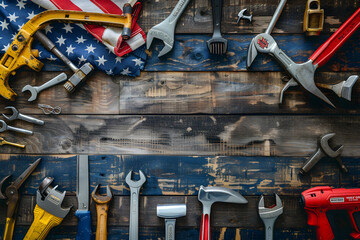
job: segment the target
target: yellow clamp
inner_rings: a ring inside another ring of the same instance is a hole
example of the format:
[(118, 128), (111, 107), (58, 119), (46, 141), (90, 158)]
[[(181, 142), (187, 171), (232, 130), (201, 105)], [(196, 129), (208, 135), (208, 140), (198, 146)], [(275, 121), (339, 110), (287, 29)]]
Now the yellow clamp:
[(18, 33), (6, 52), (0, 60), (0, 95), (7, 99), (14, 101), (17, 94), (11, 89), (8, 82), (10, 74), (15, 75), (15, 70), (25, 65), (36, 71), (40, 71), (44, 64), (35, 58), (39, 56), (39, 53), (37, 49), (32, 50), (31, 47), (33, 40), (33, 36), (35, 32), (45, 27), (49, 22), (57, 21), (75, 23), (85, 23), (118, 27), (123, 27), (123, 33), (126, 32), (126, 39), (130, 36), (132, 23), (131, 6), (127, 4), (125, 12), (125, 4), (124, 7), (124, 15), (93, 13), (74, 11), (52, 10), (46, 11), (39, 14), (34, 17), (25, 24)]

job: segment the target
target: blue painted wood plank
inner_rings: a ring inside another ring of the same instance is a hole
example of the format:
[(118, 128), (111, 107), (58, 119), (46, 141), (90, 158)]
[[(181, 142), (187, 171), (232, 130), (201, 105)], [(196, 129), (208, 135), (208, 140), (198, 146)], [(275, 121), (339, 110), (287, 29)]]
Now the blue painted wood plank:
[[(226, 55), (222, 56), (211, 55), (208, 50), (206, 42), (211, 36), (205, 35), (176, 35), (173, 50), (165, 56), (158, 58), (158, 54), (164, 45), (159, 41), (154, 41), (151, 49), (151, 55), (148, 59), (145, 67), (145, 71), (246, 71), (246, 62), (248, 47), (254, 35), (248, 34), (244, 35), (227, 35), (223, 36), (228, 40), (228, 50)], [(303, 34), (283, 35), (273, 35), (280, 48), (294, 61), (300, 63), (308, 60), (314, 51), (329, 38), (329, 34), (316, 37), (307, 37)], [(359, 44), (360, 30), (352, 36), (327, 64), (317, 71), (360, 71), (360, 46)], [(276, 61), (269, 56), (259, 54), (251, 67), (250, 71), (282, 71), (282, 68), (278, 65)], [(58, 65), (53, 65), (50, 63), (46, 63), (43, 71), (58, 71), (66, 69)]]
[[(305, 176), (299, 176), (298, 171), (306, 158), (276, 157), (225, 157), (203, 156), (199, 157), (177, 156), (140, 156), (93, 155), (89, 156), (90, 164), (90, 180), (91, 192), (98, 183), (111, 185), (114, 195), (129, 195), (129, 189), (125, 182), (125, 176), (131, 170), (136, 171), (143, 170), (147, 177), (147, 182), (143, 185), (142, 195), (197, 195), (199, 185), (212, 186), (225, 186), (239, 191), (244, 195), (252, 195), (271, 194), (275, 191), (283, 195), (299, 195), (303, 190), (320, 185), (330, 185), (336, 187), (350, 187), (359, 183), (358, 169), (355, 165), (358, 159), (345, 158), (344, 162), (349, 165), (351, 180), (338, 181), (342, 176), (335, 161), (328, 159), (321, 160), (310, 174)], [(61, 191), (65, 190), (69, 193), (76, 191), (76, 156), (63, 156), (42, 156), (42, 161), (31, 177), (26, 181), (21, 193), (35, 195), (36, 190), (43, 178), (47, 176), (55, 177), (54, 184), (58, 184)], [(26, 169), (27, 165), (40, 156), (19, 156), (12, 155), (9, 159), (0, 161), (0, 176), (5, 176), (12, 173), (14, 178), (18, 176)]]

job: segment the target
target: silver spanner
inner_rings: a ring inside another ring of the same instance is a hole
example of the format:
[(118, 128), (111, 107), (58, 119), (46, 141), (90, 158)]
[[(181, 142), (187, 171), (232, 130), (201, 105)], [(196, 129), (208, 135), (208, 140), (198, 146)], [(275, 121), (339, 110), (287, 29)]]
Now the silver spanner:
[(31, 97), (27, 100), (30, 102), (36, 100), (38, 93), (44, 90), (67, 80), (67, 75), (64, 73), (62, 73), (48, 81), (40, 86), (36, 86), (26, 85), (22, 90), (22, 92), (29, 91), (30, 91), (31, 95)]
[(157, 38), (163, 41), (164, 45), (164, 47), (160, 52), (158, 56), (159, 57), (160, 57), (166, 54), (172, 50), (174, 42), (174, 37), (175, 29), (177, 22), (179, 18), (190, 1), (191, 0), (179, 0), (175, 7), (169, 16), (163, 21), (150, 29), (147, 35), (146, 47), (149, 49), (153, 40), (153, 38)]
[(5, 121), (1, 120), (0, 119), (1, 129), (0, 127), (0, 132), (3, 132), (7, 130), (12, 131), (18, 132), (21, 133), (31, 135), (33, 134), (33, 132), (29, 130), (18, 128), (10, 126), (7, 125)]
[(131, 171), (127, 174), (126, 178), (126, 182), (130, 188), (130, 214), (129, 235), (129, 240), (138, 240), (138, 227), (139, 205), (139, 193), (142, 186), (146, 181), (146, 177), (143, 172), (139, 170), (140, 179), (137, 181), (133, 181), (132, 179), (132, 175), (133, 171)]
[(272, 207), (268, 208), (265, 207), (264, 202), (264, 198), (262, 195), (258, 205), (259, 215), (263, 222), (264, 222), (265, 228), (265, 240), (272, 240), (273, 238), (273, 232), (274, 224), (278, 216), (282, 214), (283, 212), (283, 207), (282, 202), (280, 198), (277, 194), (275, 194), (276, 200), (276, 205)]
[(44, 125), (44, 121), (40, 120), (30, 116), (19, 113), (19, 112), (15, 107), (9, 106), (4, 108), (7, 109), (11, 109), (13, 113), (12, 116), (9, 117), (4, 114), (2, 114), (4, 118), (5, 118), (10, 121), (17, 119), (26, 121), (31, 123), (40, 125)]

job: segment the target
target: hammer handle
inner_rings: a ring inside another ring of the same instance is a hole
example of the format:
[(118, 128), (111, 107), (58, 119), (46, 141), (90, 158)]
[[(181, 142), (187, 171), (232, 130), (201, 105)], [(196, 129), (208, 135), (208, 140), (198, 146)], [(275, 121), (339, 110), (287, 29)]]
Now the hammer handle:
[(322, 45), (318, 48), (310, 58), (313, 62), (316, 67), (320, 67), (326, 63), (335, 53), (350, 37), (360, 26), (360, 7), (341, 27)]
[(209, 240), (211, 239), (210, 228), (210, 214), (202, 214), (201, 228), (200, 235), (200, 240)]
[(82, 210), (77, 210), (75, 213), (75, 215), (78, 219), (78, 225), (76, 237), (76, 240), (91, 240), (91, 233), (92, 235), (91, 226), (91, 216), (90, 211)]
[(107, 203), (103, 204), (99, 203), (96, 204), (97, 216), (97, 223), (96, 236), (96, 240), (106, 240), (107, 238), (107, 217), (109, 206)]

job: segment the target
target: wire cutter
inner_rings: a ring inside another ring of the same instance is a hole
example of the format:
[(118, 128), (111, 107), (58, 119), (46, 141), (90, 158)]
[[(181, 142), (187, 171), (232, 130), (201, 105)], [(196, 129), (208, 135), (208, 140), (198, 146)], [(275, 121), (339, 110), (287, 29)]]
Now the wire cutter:
[(6, 223), (5, 227), (3, 240), (12, 240), (14, 228), (17, 210), (19, 203), (20, 196), (18, 190), (26, 180), (32, 173), (40, 162), (41, 158), (39, 158), (24, 171), (13, 183), (6, 187), (5, 192), (2, 191), (3, 183), (12, 175), (9, 175), (3, 178), (0, 183), (0, 199), (6, 199), (7, 201), (8, 209), (7, 207)]

